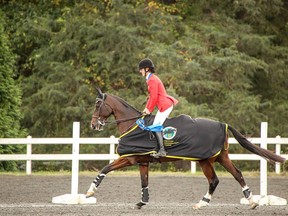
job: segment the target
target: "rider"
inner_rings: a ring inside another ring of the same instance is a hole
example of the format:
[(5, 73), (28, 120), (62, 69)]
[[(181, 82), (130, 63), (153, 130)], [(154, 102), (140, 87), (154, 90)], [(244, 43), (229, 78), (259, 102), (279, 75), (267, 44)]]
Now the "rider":
[[(150, 59), (146, 58), (139, 62), (139, 72), (146, 78), (147, 88), (148, 86), (149, 97), (144, 110), (143, 109), (143, 114), (149, 114), (154, 111), (155, 105), (158, 109), (153, 124), (158, 124), (162, 125), (173, 109), (173, 105), (175, 105), (179, 102), (173, 97), (168, 95), (162, 82), (159, 77), (154, 74), (154, 68), (155, 68), (153, 63)], [(152, 155), (157, 158), (166, 156), (166, 152), (164, 148), (162, 132), (155, 132), (158, 143), (160, 148), (158, 153)]]

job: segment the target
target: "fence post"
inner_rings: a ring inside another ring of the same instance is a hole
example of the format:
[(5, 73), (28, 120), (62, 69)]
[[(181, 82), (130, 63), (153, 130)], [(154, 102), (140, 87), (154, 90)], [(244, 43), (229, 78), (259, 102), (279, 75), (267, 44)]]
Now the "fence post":
[[(267, 162), (265, 159), (261, 158), (260, 161), (260, 195), (263, 196), (267, 196)], [(261, 142), (260, 147), (266, 149), (267, 149), (267, 141), (268, 123), (266, 122), (261, 122)]]
[[(114, 156), (115, 152), (115, 143), (110, 143), (110, 149), (109, 153), (111, 158)], [(113, 159), (111, 159), (110, 158), (109, 163), (111, 163), (115, 160)], [(109, 137), (114, 139), (115, 137), (116, 136), (111, 135), (113, 136), (111, 136)]]
[[(280, 143), (281, 138), (279, 134), (277, 137), (276, 135), (277, 143), (274, 145), (276, 145), (275, 149), (275, 153), (278, 155), (282, 154), (281, 153), (281, 143), (280, 145), (281, 141)], [(276, 163), (275, 166), (275, 170), (276, 174), (280, 174), (281, 170), (280, 165), (280, 163)]]
[(32, 171), (32, 163), (31, 158), (32, 150), (32, 146), (31, 142), (29, 140), (33, 139), (31, 138), (33, 137), (29, 135), (28, 137), (27, 135), (27, 139), (29, 142), (26, 145), (26, 153), (27, 157), (26, 164), (26, 173), (27, 175), (31, 175)]
[(66, 194), (55, 197), (52, 198), (52, 203), (71, 204), (88, 204), (88, 203), (92, 204), (96, 203), (96, 198), (94, 197), (86, 198), (84, 194), (78, 194), (78, 182), (79, 160), (80, 130), (80, 123), (78, 122), (73, 122), (73, 136), (72, 141), (73, 139), (72, 148), (72, 171), (71, 190), (71, 194)]
[(80, 129), (80, 123), (78, 122), (73, 122), (73, 135), (72, 154), (72, 170), (71, 189), (71, 194), (78, 194), (78, 181), (79, 163), (79, 147)]
[(195, 174), (196, 172), (196, 162), (195, 161), (191, 161), (191, 173)]

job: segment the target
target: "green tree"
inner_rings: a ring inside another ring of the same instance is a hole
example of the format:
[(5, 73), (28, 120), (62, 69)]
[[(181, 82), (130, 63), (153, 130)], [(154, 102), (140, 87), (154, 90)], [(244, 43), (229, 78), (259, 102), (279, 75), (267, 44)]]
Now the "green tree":
[[(20, 110), (21, 100), (21, 90), (17, 82), (13, 79), (14, 75), (15, 65), (15, 61), (14, 56), (9, 47), (9, 43), (7, 38), (4, 32), (4, 22), (1, 10), (0, 13), (0, 123), (0, 138), (8, 138), (21, 137), (25, 134), (20, 125), (21, 114)], [(7, 154), (16, 153), (21, 151), (21, 147), (13, 145), (0, 145), (0, 154)], [(17, 166), (15, 162), (0, 161), (0, 171), (7, 171), (16, 170)]]

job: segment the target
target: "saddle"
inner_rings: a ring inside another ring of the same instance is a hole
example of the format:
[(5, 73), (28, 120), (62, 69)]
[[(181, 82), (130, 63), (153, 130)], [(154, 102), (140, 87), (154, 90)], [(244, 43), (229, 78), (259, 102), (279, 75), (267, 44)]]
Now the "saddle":
[[(227, 128), (227, 124), (203, 118), (192, 118), (187, 115), (180, 115), (173, 118), (167, 118), (163, 125), (163, 136), (165, 149), (167, 153), (166, 157), (193, 160), (200, 160), (209, 158), (218, 155), (222, 149), (226, 138)], [(141, 129), (137, 124), (135, 127), (120, 137), (118, 146), (116, 152), (122, 157), (126, 156), (151, 154), (157, 152), (157, 141), (153, 133), (153, 132)], [(152, 125), (155, 115), (149, 115), (144, 117), (145, 125)]]

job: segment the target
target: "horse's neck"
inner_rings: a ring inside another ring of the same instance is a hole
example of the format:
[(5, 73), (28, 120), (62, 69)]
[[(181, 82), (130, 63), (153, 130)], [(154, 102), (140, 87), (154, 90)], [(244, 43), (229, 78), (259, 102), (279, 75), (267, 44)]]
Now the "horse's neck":
[(123, 122), (120, 122), (118, 125), (118, 130), (120, 134), (122, 134), (128, 131), (135, 125), (136, 119), (127, 121)]
[[(118, 125), (118, 129), (121, 134), (127, 131), (135, 123), (137, 119), (136, 117), (140, 117), (140, 113), (132, 107), (128, 107), (121, 102), (122, 101), (117, 101), (117, 103), (115, 103), (115, 106), (113, 111), (114, 113), (115, 120), (119, 122), (117, 125)], [(135, 120), (130, 118), (134, 118), (135, 116)]]

